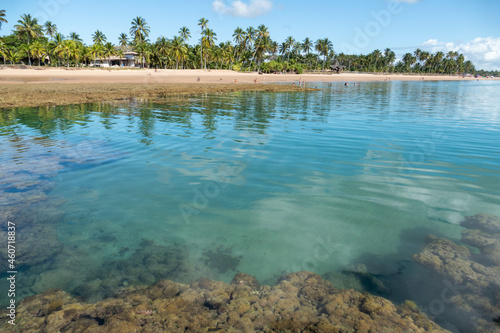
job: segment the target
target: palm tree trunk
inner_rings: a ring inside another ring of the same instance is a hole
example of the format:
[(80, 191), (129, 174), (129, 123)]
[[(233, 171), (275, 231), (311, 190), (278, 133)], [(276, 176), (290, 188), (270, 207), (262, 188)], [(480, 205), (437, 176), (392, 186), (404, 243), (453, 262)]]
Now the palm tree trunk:
[(29, 39), (29, 34), (28, 37), (28, 54), (29, 66), (31, 66), (31, 61), (29, 47), (30, 42)]

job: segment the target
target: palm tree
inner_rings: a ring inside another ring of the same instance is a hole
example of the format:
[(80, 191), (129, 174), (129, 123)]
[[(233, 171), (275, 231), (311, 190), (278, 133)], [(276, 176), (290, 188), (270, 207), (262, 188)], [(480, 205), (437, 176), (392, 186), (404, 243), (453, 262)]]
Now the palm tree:
[(75, 32), (71, 32), (69, 36), (69, 39), (77, 43), (79, 43), (83, 42), (83, 41), (80, 36), (80, 35)]
[(260, 39), (258, 44), (255, 49), (254, 56), (257, 60), (259, 71), (260, 71), (263, 56), (270, 50), (272, 46), (272, 42), (269, 36), (265, 35)]
[(137, 44), (135, 47), (135, 51), (139, 54), (140, 64), (141, 68), (144, 68), (145, 63), (147, 59), (146, 58), (149, 54), (149, 49), (148, 44), (143, 42), (144, 43)]
[(406, 53), (403, 57), (403, 60), (402, 58), (405, 67), (408, 72), (409, 69), (411, 73), (412, 71), (412, 70), (411, 66), (415, 64), (417, 59), (417, 58), (410, 53)]
[[(30, 62), (29, 63), (31, 67), (31, 61), (30, 61), (32, 53), (32, 44), (23, 44), (18, 48), (19, 53), (23, 56), (23, 60), (24, 58), (28, 58)], [(24, 62), (23, 63), (24, 65)]]
[(256, 59), (255, 58), (255, 56), (259, 49), (263, 39), (269, 37), (269, 35), (268, 28), (264, 25), (260, 25), (257, 29), (255, 35), (257, 42), (252, 58)]
[(132, 20), (131, 24), (130, 33), (134, 37), (134, 41), (139, 41), (137, 42), (141, 43), (148, 37), (150, 32), (150, 28), (148, 24), (144, 18), (140, 17), (137, 17)]
[(191, 34), (190, 30), (186, 27), (185, 26), (181, 28), (180, 27), (179, 34), (181, 38), (182, 38), (184, 42), (188, 42), (191, 36)]
[(327, 38), (323, 39), (319, 39), (316, 43), (315, 48), (318, 52), (319, 54), (324, 56), (323, 65), (323, 71), (325, 66), (327, 57), (329, 55), (333, 48), (332, 42)]
[[(201, 44), (207, 49), (211, 48), (214, 44), (215, 40), (217, 40), (216, 36), (218, 35), (212, 30), (207, 28), (206, 28), (203, 33), (202, 36)], [(207, 58), (207, 54), (205, 54), (205, 66), (204, 68), (206, 69)]]
[(465, 58), (463, 54), (459, 54), (456, 60), (456, 64), (457, 68), (456, 71), (462, 73), (463, 73), (464, 65)]
[(285, 40), (286, 51), (288, 52), (288, 62), (290, 58), (290, 52), (292, 47), (295, 43), (294, 37), (290, 36)]
[(464, 72), (467, 73), (471, 73), (475, 71), (475, 69), (473, 64), (470, 60), (466, 60), (468, 61), (465, 61), (463, 65), (464, 67)]
[(425, 72), (425, 68), (428, 60), (430, 56), (430, 53), (426, 51), (421, 51), (421, 52), (418, 59), (417, 60), (421, 62), (422, 68), (422, 72)]
[(119, 45), (122, 47), (126, 47), (128, 43), (128, 37), (126, 33), (121, 33), (119, 36), (118, 41), (119, 39)]
[(57, 28), (56, 24), (54, 24), (50, 21), (46, 21), (44, 25), (44, 30), (46, 35), (47, 35), (52, 39), (55, 34), (56, 34), (58, 29)]
[(123, 58), (124, 58), (124, 51), (121, 49), (115, 47), (114, 50), (114, 54), (120, 58), (120, 59)]
[(110, 57), (114, 55), (116, 53), (114, 45), (110, 42), (109, 42), (105, 44), (103, 48), (103, 56), (108, 58), (109, 61), (110, 59)]
[[(149, 26), (144, 18), (138, 16), (138, 17), (134, 18), (131, 23), (130, 34), (134, 37), (134, 41), (136, 45), (141, 45), (149, 35), (150, 31), (150, 26)], [(144, 64), (144, 60), (142, 56), (141, 59), (141, 66)]]
[(157, 54), (159, 59), (160, 65), (161, 66), (166, 69), (166, 58), (169, 53), (170, 49), (170, 42), (166, 37), (162, 36), (157, 39), (157, 41), (155, 45), (155, 50)]
[(303, 42), (302, 45), (302, 50), (308, 55), (312, 49), (313, 45), (312, 40), (311, 42), (310, 38), (306, 37)]
[(80, 49), (81, 47), (80, 51), (82, 60), (85, 62), (85, 66), (88, 66), (88, 64), (92, 59), (92, 47), (87, 47), (82, 44), (81, 43)]
[(271, 56), (274, 60), (276, 54), (278, 51), (279, 46), (277, 42), (276, 41), (272, 41), (270, 44), (269, 49), (270, 54), (271, 52)]
[(234, 32), (232, 36), (234, 41), (236, 45), (238, 45), (242, 43), (244, 39), (245, 32), (242, 28), (238, 27), (234, 30)]
[(187, 48), (182, 37), (176, 36), (172, 41), (171, 48), (173, 57), (175, 58), (176, 62), (176, 69), (178, 69), (178, 67), (179, 61), (184, 60), (186, 56), (187, 52)]
[(389, 48), (386, 48), (384, 51), (384, 61), (386, 66), (393, 66), (396, 56), (394, 52)]
[(281, 55), (281, 60), (282, 62), (287, 51), (287, 46), (286, 42), (284, 42), (279, 45), (279, 52)]
[(21, 20), (18, 20), (18, 24), (14, 26), (19, 35), (27, 37), (27, 44), (30, 44), (30, 39), (33, 39), (42, 35), (42, 27), (38, 24), (38, 20), (36, 18), (32, 18), (30, 14), (21, 15)]
[(58, 66), (62, 65), (61, 64), (61, 60), (60, 55), (56, 51), (63, 42), (64, 40), (64, 36), (60, 33), (56, 33), (53, 40), (50, 44), (51, 49), (53, 50), (53, 54), (58, 56)]
[(423, 51), (421, 49), (417, 48), (414, 52), (413, 54), (418, 62), (419, 61), (420, 61), (421, 56)]
[(103, 45), (106, 41), (107, 39), (105, 35), (99, 30), (98, 30), (92, 35), (92, 39), (94, 43), (94, 44), (101, 45)]
[[(202, 18), (198, 21), (198, 25), (201, 27), (201, 31), (202, 37), (200, 41), (201, 49), (200, 48), (201, 55), (200, 59), (201, 63), (201, 66), (199, 67), (203, 67), (203, 34), (205, 30), (208, 26), (208, 20), (204, 18)], [(206, 60), (205, 63), (205, 67), (204, 67), (206, 70)]]
[(103, 48), (102, 44), (95, 44), (91, 47), (90, 52), (90, 53), (94, 60), (94, 66), (98, 58), (102, 57), (103, 52)]
[(238, 27), (234, 30), (234, 32), (232, 36), (235, 43), (234, 52), (233, 56), (235, 56), (236, 58), (237, 51), (242, 49), (242, 44), (244, 40), (245, 32), (242, 28)]
[(250, 49), (253, 45), (255, 40), (256, 30), (251, 26), (247, 28), (245, 35), (245, 41), (244, 39), (245, 47), (246, 49)]
[(436, 53), (433, 58), (434, 66), (434, 71), (436, 72), (438, 68), (441, 64), (441, 60), (442, 61), (444, 57), (444, 53), (440, 51)]
[(375, 71), (377, 71), (377, 65), (379, 60), (382, 55), (381, 51), (378, 49), (377, 49), (373, 51), (372, 54), (375, 61)]
[[(34, 39), (42, 35), (42, 27), (38, 24), (38, 20), (36, 18), (32, 18), (30, 14), (21, 14), (21, 20), (18, 20), (18, 24), (14, 26), (14, 27), (19, 35), (21, 37), (25, 36), (27, 39), (27, 44), (29, 47), (30, 39)], [(29, 65), (31, 66), (31, 58), (28, 54)]]
[[(9, 22), (5, 19), (6, 13), (5, 15), (5, 10), (0, 10), (0, 31), (3, 23), (7, 23)], [(5, 63), (5, 60), (4, 61)]]
[(7, 47), (3, 40), (4, 39), (0, 39), (0, 54), (3, 58), (3, 62), (5, 66), (6, 63), (6, 55)]
[(36, 41), (32, 44), (31, 49), (31, 55), (36, 58), (38, 59), (38, 66), (41, 66), (41, 61), (45, 54), (46, 54), (46, 50), (44, 45), (39, 41)]
[(58, 48), (57, 52), (61, 57), (66, 58), (67, 64), (68, 69), (70, 65), (70, 59), (72, 58), (76, 58), (77, 56), (77, 49), (76, 42), (72, 40), (65, 40)]
[(10, 61), (11, 64), (14, 64), (20, 61), (22, 56), (17, 50), (11, 49), (7, 49), (5, 53), (6, 59)]

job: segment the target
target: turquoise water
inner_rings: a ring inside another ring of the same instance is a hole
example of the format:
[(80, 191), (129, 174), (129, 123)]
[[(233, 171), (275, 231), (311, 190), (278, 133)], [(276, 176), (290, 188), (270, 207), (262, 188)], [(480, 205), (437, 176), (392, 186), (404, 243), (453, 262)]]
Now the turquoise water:
[[(483, 81), (477, 82), (400, 82), (364, 83), (357, 87), (334, 84), (315, 84), (322, 91), (291, 94), (245, 92), (166, 99), (162, 104), (140, 102), (48, 108), (5, 110), (1, 112), (0, 138), (2, 209), (18, 226), (19, 244), (37, 252), (38, 260), (30, 257), (20, 269), (19, 286), (23, 297), (56, 286), (91, 300), (109, 295), (119, 287), (167, 278), (186, 283), (205, 277), (229, 282), (237, 271), (254, 274), (261, 283), (274, 284), (282, 274), (305, 269), (330, 277), (357, 264), (368, 265), (370, 273), (389, 276), (423, 246), (423, 238), (430, 233), (460, 240), (462, 217), (483, 212), (500, 216), (500, 172), (500, 83)], [(349, 283), (332, 278), (336, 286), (350, 287)], [(381, 265), (374, 265), (374, 258), (379, 258)]]

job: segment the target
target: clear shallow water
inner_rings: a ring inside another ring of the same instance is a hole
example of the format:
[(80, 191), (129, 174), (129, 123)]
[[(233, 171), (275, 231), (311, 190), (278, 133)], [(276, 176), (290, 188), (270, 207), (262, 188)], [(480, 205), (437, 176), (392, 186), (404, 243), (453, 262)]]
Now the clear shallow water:
[[(8, 216), (30, 232), (30, 249), (54, 247), (40, 252), (41, 261), (31, 260), (22, 268), (21, 289), (24, 296), (56, 286), (93, 300), (83, 289), (98, 292), (101, 297), (128, 283), (152, 283), (154, 278), (170, 278), (184, 283), (205, 277), (229, 282), (237, 271), (255, 275), (261, 283), (274, 284), (283, 273), (307, 269), (331, 278), (338, 287), (353, 287), (349, 283), (335, 278), (335, 274), (356, 264), (367, 264), (370, 273), (388, 277), (410, 266), (409, 258), (423, 246), (425, 236), (430, 233), (458, 240), (462, 229), (459, 225), (464, 216), (485, 213), (500, 216), (500, 172), (500, 85), (496, 82), (411, 82), (365, 83), (347, 88), (339, 84), (317, 84), (323, 91), (300, 94), (237, 93), (165, 100), (164, 104), (134, 103), (119, 106), (93, 105), (2, 111), (0, 133), (3, 209), (15, 205), (29, 208)], [(411, 291), (402, 290), (387, 277), (392, 299), (407, 298)], [(40, 223), (47, 227), (43, 230), (35, 229)]]

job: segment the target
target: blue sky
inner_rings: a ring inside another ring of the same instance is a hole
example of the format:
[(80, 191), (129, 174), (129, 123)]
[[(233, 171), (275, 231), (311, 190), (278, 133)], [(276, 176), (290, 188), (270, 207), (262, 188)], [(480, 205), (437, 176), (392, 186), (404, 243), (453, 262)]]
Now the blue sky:
[(4, 1), (0, 8), (6, 10), (8, 23), (3, 25), (0, 35), (10, 33), (21, 14), (31, 14), (41, 21), (50, 20), (57, 25), (60, 32), (66, 35), (73, 31), (79, 33), (86, 43), (91, 44), (91, 34), (99, 29), (114, 43), (118, 43), (118, 35), (122, 32), (128, 33), (131, 20), (137, 16), (145, 17), (151, 28), (151, 41), (162, 35), (169, 38), (177, 34), (180, 27), (187, 26), (192, 32), (191, 44), (200, 37), (197, 22), (202, 17), (209, 19), (209, 25), (217, 34), (219, 42), (231, 40), (234, 29), (239, 26), (245, 29), (249, 26), (267, 25), (274, 40), (281, 42), (289, 35), (301, 41), (306, 37), (316, 40), (327, 37), (332, 40), (335, 52), (358, 53), (368, 53), (376, 49), (392, 48), (399, 57), (406, 52), (411, 52), (418, 47), (434, 52), (454, 50), (462, 53), (480, 68), (491, 69), (500, 69), (500, 1), (496, 0), (339, 0), (322, 1), (274, 0), (191, 0), (179, 1), (123, 0), (119, 1), (35, 0)]

